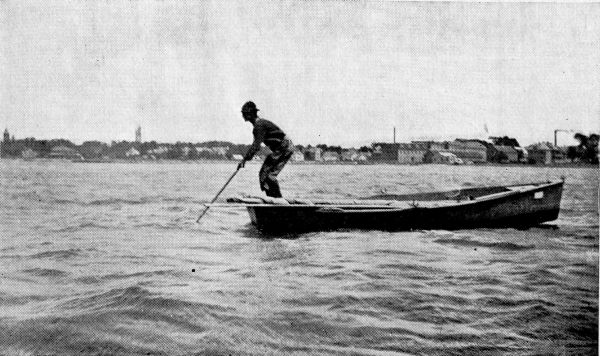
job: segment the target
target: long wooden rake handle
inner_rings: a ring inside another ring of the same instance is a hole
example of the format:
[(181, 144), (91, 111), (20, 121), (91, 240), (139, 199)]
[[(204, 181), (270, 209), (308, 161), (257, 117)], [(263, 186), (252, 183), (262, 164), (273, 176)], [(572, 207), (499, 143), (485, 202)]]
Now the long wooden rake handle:
[[(235, 172), (232, 174), (224, 185), (212, 200), (210, 204), (213, 204), (218, 198), (235, 176), (240, 169), (239, 165)], [(196, 221), (198, 224), (201, 219), (206, 213), (209, 209), (211, 205), (207, 205), (206, 208), (200, 215)]]

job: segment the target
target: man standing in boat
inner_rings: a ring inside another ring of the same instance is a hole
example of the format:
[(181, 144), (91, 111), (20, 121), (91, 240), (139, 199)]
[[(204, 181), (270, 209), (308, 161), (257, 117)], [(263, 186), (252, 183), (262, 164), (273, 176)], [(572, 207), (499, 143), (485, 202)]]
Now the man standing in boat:
[(251, 160), (258, 151), (263, 143), (272, 151), (266, 158), (259, 172), (259, 181), (261, 190), (265, 191), (267, 196), (275, 198), (281, 198), (282, 196), (279, 185), (277, 180), (277, 176), (282, 170), (293, 154), (293, 146), (292, 142), (278, 126), (268, 120), (258, 117), (257, 112), (259, 111), (254, 102), (248, 101), (243, 105), (241, 110), (244, 120), (250, 122), (253, 126), (253, 132), (254, 140), (251, 146), (238, 166), (238, 170), (245, 166), (245, 162)]

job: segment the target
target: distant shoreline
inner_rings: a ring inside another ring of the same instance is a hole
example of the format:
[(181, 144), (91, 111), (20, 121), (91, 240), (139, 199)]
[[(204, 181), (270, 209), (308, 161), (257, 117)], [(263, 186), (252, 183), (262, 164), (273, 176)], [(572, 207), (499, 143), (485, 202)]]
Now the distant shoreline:
[[(0, 162), (5, 161), (48, 162), (54, 162), (91, 163), (98, 163), (102, 164), (119, 163), (136, 164), (143, 163), (166, 164), (175, 164), (179, 163), (192, 164), (198, 163), (209, 164), (231, 163), (234, 164), (238, 162), (237, 160), (219, 159), (176, 160), (174, 159), (151, 160), (145, 159), (121, 159), (99, 160), (76, 160), (49, 158), (37, 158), (33, 159), (13, 158), (1, 158)], [(478, 166), (484, 167), (489, 166), (525, 168), (530, 167), (569, 168), (599, 168), (599, 165), (584, 163), (563, 163), (541, 164), (509, 163), (503, 163), (487, 162), (485, 163), (478, 163), (457, 165), (439, 164), (435, 165), (452, 166), (463, 166), (467, 167)], [(369, 162), (343, 161), (292, 161), (288, 164), (295, 165), (337, 165), (360, 166), (380, 165), (401, 166), (411, 166), (434, 165), (434, 163), (419, 163), (415, 164), (399, 163), (387, 161)], [(250, 161), (246, 164), (262, 164), (262, 161)]]

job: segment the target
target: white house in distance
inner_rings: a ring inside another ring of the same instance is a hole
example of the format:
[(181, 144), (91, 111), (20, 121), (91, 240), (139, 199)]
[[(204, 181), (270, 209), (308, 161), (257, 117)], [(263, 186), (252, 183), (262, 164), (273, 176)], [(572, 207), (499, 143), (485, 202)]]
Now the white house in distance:
[(37, 153), (31, 149), (29, 148), (27, 148), (21, 152), (22, 159), (29, 160), (37, 157)]
[(295, 151), (292, 156), (291, 159), (293, 161), (300, 162), (305, 160), (304, 154), (303, 153), (299, 151)]
[(356, 161), (361, 162), (365, 162), (369, 160), (369, 156), (368, 154), (363, 152), (359, 152), (357, 157), (356, 160)]
[(341, 160), (346, 161), (356, 161), (358, 158), (358, 154), (357, 150), (352, 148), (352, 149), (343, 150), (341, 154)]
[(322, 154), (322, 160), (326, 162), (340, 161), (340, 156), (337, 152), (331, 151), (327, 151)]
[(543, 142), (531, 145), (526, 148), (528, 152), (528, 157), (531, 163), (544, 164), (551, 164), (553, 160), (553, 146), (549, 143)]
[(483, 144), (475, 140), (471, 140), (457, 139), (458, 140), (447, 142), (447, 151), (452, 153), (462, 160), (477, 163), (483, 163), (487, 161), (487, 147)]
[(83, 159), (83, 157), (79, 152), (72, 148), (62, 145), (57, 146), (53, 147), (49, 155), (50, 158), (68, 159), (75, 160), (73, 159), (79, 160)]
[(454, 154), (446, 151), (428, 151), (428, 152), (424, 160), (429, 163), (440, 164), (463, 164), (463, 161)]
[(136, 149), (133, 147), (132, 147), (124, 153), (127, 158), (135, 158), (140, 156), (140, 152)]

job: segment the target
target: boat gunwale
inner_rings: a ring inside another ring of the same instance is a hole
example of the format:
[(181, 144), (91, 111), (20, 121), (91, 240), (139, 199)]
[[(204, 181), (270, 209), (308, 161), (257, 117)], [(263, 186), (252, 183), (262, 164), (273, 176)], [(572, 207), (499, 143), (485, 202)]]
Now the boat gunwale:
[[(408, 200), (396, 200), (409, 204), (409, 207), (400, 207), (392, 205), (376, 205), (370, 204), (366, 205), (356, 204), (282, 204), (256, 203), (221, 203), (205, 204), (205, 206), (214, 207), (220, 207), (271, 208), (284, 208), (307, 209), (315, 210), (314, 213), (328, 213), (332, 214), (337, 213), (372, 213), (395, 212), (417, 209), (444, 209), (483, 203), (492, 202), (496, 203), (507, 198), (512, 198), (520, 195), (524, 195), (547, 189), (556, 186), (565, 184), (563, 180), (558, 181), (550, 181), (542, 183), (534, 183), (517, 185), (501, 186), (496, 187), (508, 187), (531, 186), (530, 188), (521, 190), (510, 190), (505, 192), (495, 193), (479, 197), (471, 200), (467, 199), (458, 201), (454, 201), (451, 199), (436, 201), (439, 202), (450, 202), (452, 203), (439, 206), (432, 206), (431, 201)], [(483, 188), (495, 188), (493, 187), (480, 187)], [(444, 193), (442, 192), (431, 192), (434, 193)]]

